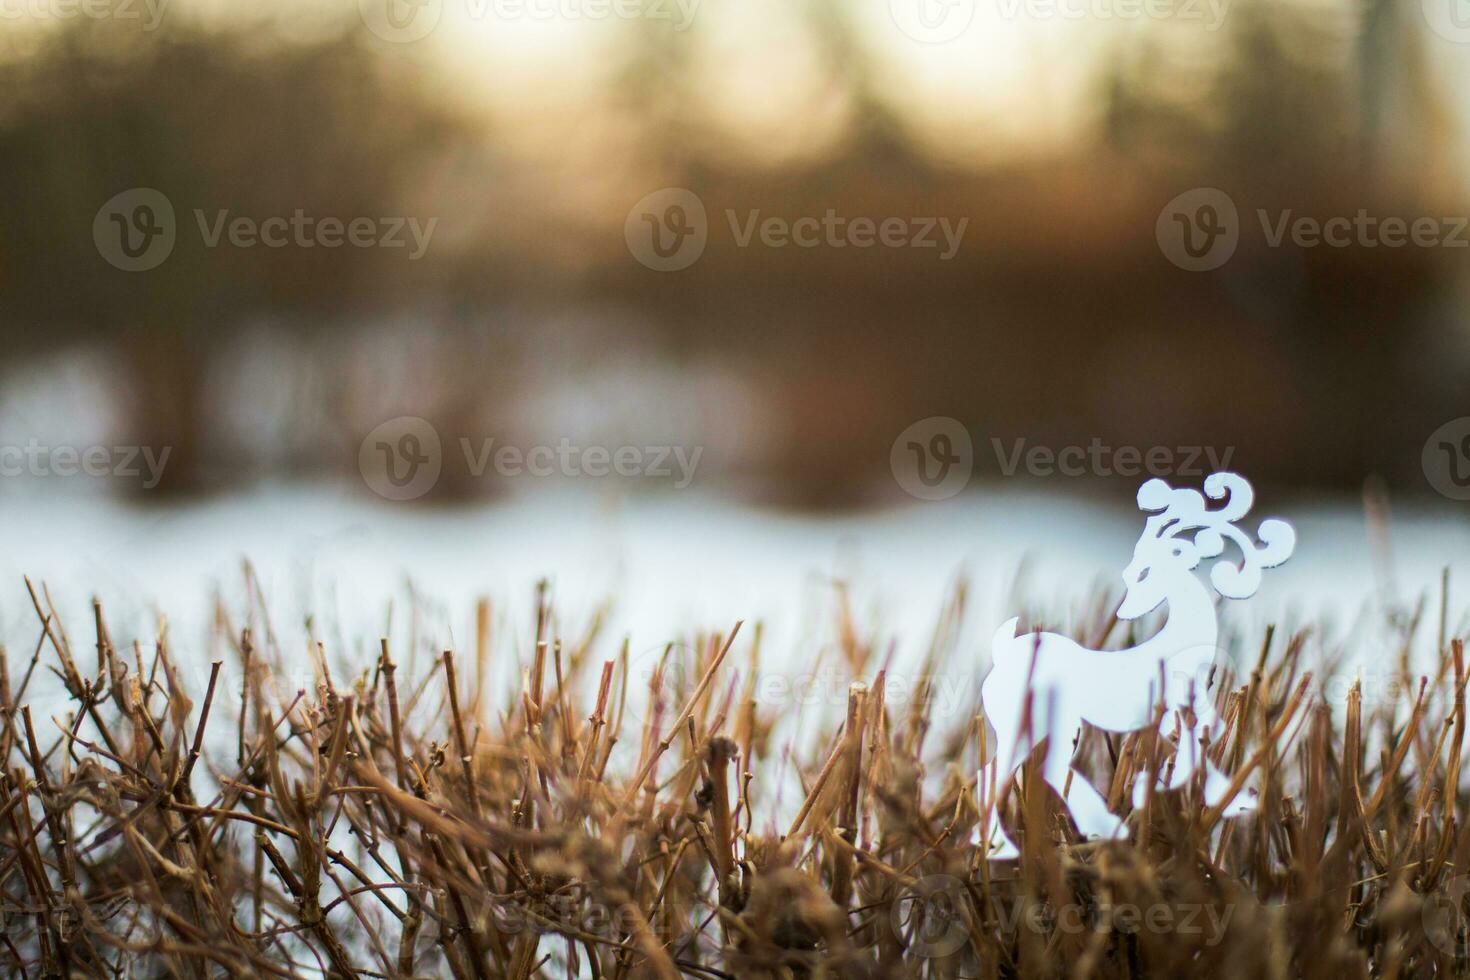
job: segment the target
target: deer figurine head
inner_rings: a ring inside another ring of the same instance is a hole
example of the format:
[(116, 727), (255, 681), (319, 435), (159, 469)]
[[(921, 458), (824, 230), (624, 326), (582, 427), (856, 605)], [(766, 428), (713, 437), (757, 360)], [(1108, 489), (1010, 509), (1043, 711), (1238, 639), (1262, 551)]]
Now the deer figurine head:
[(1235, 473), (1222, 472), (1209, 475), (1204, 484), (1205, 494), (1212, 500), (1225, 500), (1223, 507), (1211, 510), (1198, 490), (1172, 488), (1163, 479), (1151, 479), (1140, 488), (1137, 499), (1140, 510), (1154, 513), (1147, 520), (1131, 561), (1122, 573), (1126, 589), (1118, 618), (1131, 621), (1154, 610), (1182, 585), (1192, 581), (1192, 572), (1201, 560), (1220, 557), (1228, 539), (1237, 545), (1243, 557), (1241, 566), (1223, 559), (1211, 569), (1211, 582), (1221, 595), (1237, 599), (1249, 598), (1259, 588), (1263, 569), (1279, 565), (1290, 557), (1295, 547), (1295, 531), (1286, 522), (1269, 518), (1259, 526), (1260, 546), (1235, 524), (1249, 512), (1255, 496), (1248, 482)]

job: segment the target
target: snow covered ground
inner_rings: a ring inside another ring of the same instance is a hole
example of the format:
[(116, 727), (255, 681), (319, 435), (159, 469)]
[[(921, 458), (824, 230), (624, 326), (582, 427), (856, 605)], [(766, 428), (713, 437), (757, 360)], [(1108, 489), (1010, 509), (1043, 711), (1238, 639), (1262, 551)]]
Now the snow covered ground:
[[(1143, 522), (1130, 497), (1095, 493), (1086, 498), (1011, 488), (982, 489), (948, 501), (833, 516), (795, 515), (756, 510), (690, 491), (616, 497), (567, 482), (484, 506), (440, 509), (379, 502), (357, 487), (271, 486), (191, 504), (147, 508), (95, 494), (10, 494), (0, 504), (0, 630), (15, 660), (29, 656), (40, 634), (20, 576), (48, 583), (76, 646), (91, 647), (91, 597), (102, 598), (116, 643), (152, 642), (157, 613), (166, 613), (177, 658), (200, 671), (222, 651), (205, 644), (213, 596), (222, 594), (237, 620), (244, 605), (243, 560), (253, 563), (283, 650), (305, 652), (307, 616), (333, 657), (369, 663), (380, 634), (404, 632), (411, 594), (419, 597), (424, 649), (471, 647), (474, 600), (488, 595), (516, 656), (499, 658), (512, 671), (530, 636), (534, 582), (549, 579), (567, 636), (577, 635), (599, 603), (612, 602), (602, 655), (611, 656), (624, 634), (636, 655), (696, 629), (726, 629), (737, 619), (763, 622), (767, 639), (763, 669), (800, 670), (830, 633), (838, 581), (849, 588), (858, 620), (894, 642), (895, 663), (913, 663), (927, 645), (942, 604), (959, 575), (968, 576), (974, 601), (960, 649), (974, 649), (973, 671), (955, 664), (967, 690), (979, 680), (991, 631), (1017, 610), (1012, 594), (1018, 569), (1030, 609), (1048, 609), (1059, 627), (1099, 583), (1116, 588)], [(1300, 535), (1296, 556), (1284, 567), (1268, 570), (1258, 598), (1233, 606), (1242, 623), (1330, 616), (1343, 627), (1394, 590), (1405, 601), (1428, 592), (1437, 618), (1440, 569), (1450, 567), (1452, 597), (1470, 586), (1470, 510), (1396, 510), (1386, 560), (1378, 560), (1360, 507), (1348, 501), (1302, 508), (1260, 495), (1250, 526), (1269, 515), (1293, 519)], [(1364, 670), (1387, 670), (1386, 659), (1368, 642)]]

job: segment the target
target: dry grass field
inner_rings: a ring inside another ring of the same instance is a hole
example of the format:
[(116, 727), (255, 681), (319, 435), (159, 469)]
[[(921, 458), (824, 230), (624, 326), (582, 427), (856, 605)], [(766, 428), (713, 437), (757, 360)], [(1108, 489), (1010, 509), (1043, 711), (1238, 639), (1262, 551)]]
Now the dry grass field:
[[(955, 639), (965, 591), (951, 597), (914, 688), (893, 698), (882, 653), (849, 617), (837, 624), (846, 701), (807, 748), (779, 736), (784, 707), (759, 691), (761, 629), (737, 624), (640, 658), (592, 620), (565, 637), (547, 591), (537, 591), (534, 637), (500, 637), (484, 603), (471, 649), (444, 651), (414, 674), (388, 642), (353, 676), (332, 668), (326, 642), (288, 653), (257, 609), (216, 614), (223, 657), (191, 688), (190, 657), (161, 631), (152, 644), (114, 644), (100, 604), (92, 623), (63, 623), (46, 589), (33, 585), (35, 649), (8, 653), (1, 672), (0, 884), (5, 912), (0, 958), (7, 976), (655, 977), (659, 978), (1459, 976), (1470, 944), (1463, 914), (1470, 836), (1462, 822), (1466, 666), (1461, 641), (1445, 636), (1446, 612), (1427, 601), (1396, 625), (1403, 648), (1382, 651), (1404, 696), (1368, 699), (1349, 681), (1335, 704), (1320, 695), (1335, 665), (1304, 663), (1307, 631), (1258, 635), (1248, 671), (1217, 670), (1211, 684), (1224, 723), (1206, 749), (1239, 791), (1259, 794), (1253, 814), (1224, 820), (1194, 786), (1130, 809), (1132, 780), (1170, 765), (1175, 746), (1164, 737), (1086, 732), (1070, 750), (1129, 823), (1128, 841), (1082, 841), (1045, 783), (1022, 772), (1013, 790), (973, 769), (988, 736), (977, 710), (936, 712), (931, 689), (974, 659)], [(989, 861), (972, 842), (987, 820), (1002, 819), (1023, 841), (1020, 861)], [(530, 649), (518, 689), (495, 693), (483, 682), (492, 660)], [(1442, 653), (1428, 677), (1411, 673), (1407, 648), (1421, 631)], [(1086, 638), (1125, 641), (1102, 595)], [(70, 703), (45, 713), (29, 701), (45, 681), (65, 687)], [(783, 772), (801, 791), (774, 801)]]

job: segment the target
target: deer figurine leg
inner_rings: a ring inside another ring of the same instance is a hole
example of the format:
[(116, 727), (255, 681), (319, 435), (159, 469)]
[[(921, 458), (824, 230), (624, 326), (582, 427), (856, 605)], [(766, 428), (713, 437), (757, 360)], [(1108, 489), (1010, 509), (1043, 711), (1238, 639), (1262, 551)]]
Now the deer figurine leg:
[(986, 805), (992, 809), (989, 841), (978, 841), (979, 829), (974, 843), (987, 847), (999, 845), (989, 856), (993, 859), (1013, 859), (1019, 857), (1019, 851), (1015, 843), (1006, 832), (998, 812), (998, 801), (1015, 787), (1015, 768), (1026, 758), (1030, 745), (1023, 744), (1022, 721), (1023, 706), (1008, 700), (992, 698), (993, 707), (987, 713), (987, 720), (995, 732), (994, 753), (987, 767), (983, 762), (979, 774), (981, 797), (989, 790), (988, 769), (994, 769), (997, 798), (988, 800)]
[[(1179, 697), (1178, 703), (1190, 706), (1195, 714), (1194, 726), (1181, 725), (1181, 742), (1175, 751), (1172, 763), (1166, 762), (1156, 785), (1156, 792), (1176, 790), (1186, 785), (1203, 767), (1205, 771), (1204, 804), (1212, 807), (1223, 798), (1231, 782), (1207, 757), (1201, 740), (1202, 734), (1215, 731), (1218, 719), (1212, 698), (1193, 687)], [(1254, 809), (1254, 799), (1249, 795), (1241, 792), (1226, 810), (1226, 815), (1237, 815)], [(1142, 806), (1146, 792), (1146, 779), (1140, 779), (1134, 784), (1133, 799), (1135, 807)], [(1168, 722), (1161, 726), (1160, 736), (1165, 738)]]
[[(1203, 747), (1197, 740), (1186, 735), (1186, 743), (1177, 749), (1171, 765), (1166, 760), (1165, 768), (1155, 786), (1156, 793), (1181, 789), (1197, 774), (1201, 765), (1205, 772), (1203, 800), (1206, 806), (1214, 806), (1223, 799), (1231, 783), (1231, 779), (1203, 754)], [(1239, 815), (1255, 809), (1255, 801), (1250, 792), (1241, 791), (1223, 812), (1227, 816)], [(1142, 773), (1133, 786), (1133, 803), (1135, 807), (1143, 807), (1147, 789), (1146, 773)]]
[[(979, 837), (980, 831), (978, 827), (971, 843), (988, 849), (988, 859), (997, 860), (1019, 859), (1020, 853), (1018, 847), (1008, 834), (1000, 818), (998, 808), (991, 815), (988, 841), (981, 841)], [(1014, 774), (1002, 778), (997, 787), (998, 792), (1002, 797), (1010, 789), (1015, 789)], [(984, 777), (984, 770), (982, 770), (982, 780)]]
[[(1043, 771), (1045, 779), (1063, 799), (1078, 829), (1084, 836), (1110, 839), (1120, 836), (1125, 822), (1109, 810), (1106, 799), (1093, 787), (1083, 774), (1071, 769), (1071, 754), (1065, 742), (1048, 747)], [(1067, 779), (1071, 776), (1070, 787)]]
[[(1206, 755), (1197, 733), (1214, 732), (1218, 720), (1213, 699), (1206, 695), (1196, 700), (1195, 705), (1197, 728), (1191, 733), (1194, 753), (1190, 764), (1205, 767), (1204, 803), (1208, 806), (1214, 806), (1223, 799), (1232, 780), (1218, 769)], [(1252, 795), (1243, 791), (1235, 797), (1225, 811), (1226, 815), (1238, 815), (1255, 809), (1255, 801)]]

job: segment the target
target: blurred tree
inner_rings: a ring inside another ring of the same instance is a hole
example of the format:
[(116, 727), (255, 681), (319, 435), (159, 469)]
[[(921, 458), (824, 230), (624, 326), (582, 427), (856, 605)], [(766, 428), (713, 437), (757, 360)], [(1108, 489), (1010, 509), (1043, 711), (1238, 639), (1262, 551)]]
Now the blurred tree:
[[(371, 319), (388, 333), (440, 317), (438, 334), (402, 356), (408, 405), (450, 434), (476, 431), (491, 396), (511, 400), (519, 364), (498, 354), (510, 323), (555, 376), (574, 360), (554, 329), (559, 321), (595, 324), (574, 345), (599, 354), (636, 334), (669, 359), (734, 364), (759, 386), (768, 425), (764, 462), (786, 496), (825, 504), (886, 471), (888, 444), (914, 418), (948, 413), (986, 432), (1046, 440), (1251, 446), (1251, 469), (1263, 477), (1348, 483), (1403, 456), (1447, 412), (1447, 395), (1421, 392), (1423, 346), (1451, 333), (1433, 314), (1445, 292), (1448, 251), (1264, 247), (1256, 210), (1307, 215), (1441, 213), (1419, 179), (1449, 129), (1431, 113), (1406, 125), (1401, 106), (1434, 104), (1408, 34), (1377, 0), (1359, 11), (1237, 0), (1223, 30), (1171, 51), (1179, 37), (1155, 29), (1120, 43), (1099, 84), (1098, 134), (1021, 159), (936, 160), (876, 73), (881, 62), (843, 0), (814, 0), (799, 9), (821, 80), (813, 101), (847, 128), (812, 154), (739, 154), (700, 95), (711, 49), (653, 16), (633, 21), (611, 59), (614, 86), (576, 111), (607, 152), (554, 152), (556, 167), (484, 154), (469, 128), (388, 60), (404, 57), (347, 32), (308, 44), (179, 28), (135, 38), (81, 20), (0, 73), (0, 317), (13, 351), (102, 337), (135, 396), (128, 438), (174, 446), (176, 486), (197, 482), (207, 470), (203, 407), (224, 338), (263, 316), (308, 328)], [(454, 261), (403, 262), (400, 251), (206, 247), (198, 218), (290, 216), (298, 209), (314, 216), (442, 215), (458, 237)], [(741, 247), (725, 226), (731, 215), (788, 220), (830, 212), (845, 219), (946, 217), (969, 225), (951, 262), (929, 248)], [(1153, 234), (1163, 204), (1182, 190), (1222, 187), (1238, 202), (1243, 231), (1237, 257), (1211, 274), (1187, 273), (1169, 264)], [(698, 263), (674, 276), (633, 261), (622, 236), (630, 204), (657, 186), (689, 187), (707, 204), (711, 235)], [(161, 190), (174, 208), (179, 241), (153, 271), (126, 273), (105, 262), (91, 234), (101, 204), (137, 186)], [(363, 356), (350, 371), (355, 397), (389, 401), (381, 363)], [(1249, 397), (1220, 362), (1224, 350), (1253, 365)], [(1379, 194), (1375, 175), (1397, 169), (1400, 198)], [(349, 361), (335, 333), (307, 347)]]
[[(116, 23), (77, 18), (45, 40), (31, 56), (0, 66), (0, 188), (0, 291), (6, 299), (1, 327), (12, 351), (34, 351), (80, 339), (108, 344), (129, 399), (123, 437), (132, 442), (172, 446), (167, 487), (192, 489), (208, 479), (205, 395), (213, 356), (236, 329), (266, 317), (304, 329), (336, 325), (430, 287), (428, 264), (404, 261), (405, 248), (299, 246), (296, 231), (285, 247), (233, 247), (225, 236), (210, 243), (222, 220), (281, 218), (430, 218), (414, 209), (416, 193), (450, 145), (464, 136), (464, 125), (409, 78), (392, 76), (359, 34), (347, 32), (308, 43), (258, 43), (243, 32), (208, 31), (171, 22), (154, 34), (120, 31)], [(154, 188), (174, 210), (175, 243), (161, 264), (145, 271), (124, 271), (107, 262), (94, 238), (94, 218), (106, 201), (131, 188)]]

